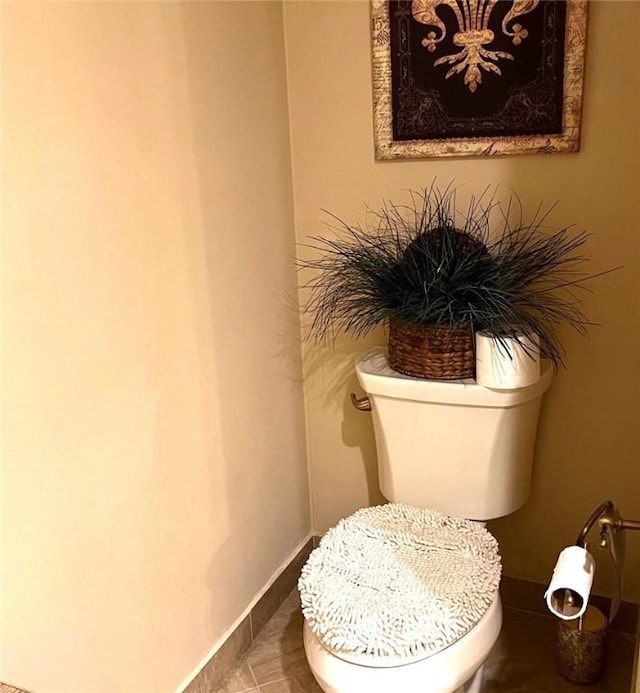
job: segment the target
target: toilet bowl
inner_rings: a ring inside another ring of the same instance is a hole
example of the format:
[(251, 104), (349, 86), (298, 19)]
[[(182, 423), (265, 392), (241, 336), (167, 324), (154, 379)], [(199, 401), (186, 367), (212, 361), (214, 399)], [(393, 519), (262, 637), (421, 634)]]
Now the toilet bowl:
[(400, 657), (395, 663), (392, 658), (381, 659), (374, 656), (361, 656), (350, 661), (329, 651), (305, 621), (303, 633), (305, 653), (311, 670), (317, 682), (325, 693), (450, 693), (481, 693), (482, 667), (499, 635), (502, 623), (502, 612), (500, 598), (496, 595), (495, 600), (476, 626), (449, 647), (437, 653), (409, 663), (403, 663)]
[[(387, 351), (377, 347), (362, 354), (356, 362), (356, 374), (370, 401), (381, 491), (391, 504), (360, 510), (328, 531), (303, 568), (299, 584), (304, 620), (304, 647), (311, 671), (325, 693), (481, 693), (482, 667), (499, 635), (503, 616), (498, 590), (500, 571), (497, 542), (484, 527), (485, 521), (511, 514), (525, 503), (529, 493), (540, 404), (553, 376), (549, 366), (543, 368), (538, 382), (510, 391), (485, 388), (470, 380), (456, 382), (426, 381), (399, 374), (389, 367)], [(443, 540), (441, 529), (451, 530)]]
[(501, 571), (497, 542), (482, 524), (403, 504), (392, 503), (359, 510), (327, 532), (304, 566), (298, 584), (305, 621), (304, 644), (309, 665), (319, 685), (328, 693), (369, 693), (393, 691), (400, 693), (451, 693), (458, 690), (478, 692), (482, 673), (478, 673), (499, 634), (502, 617), (498, 588)]

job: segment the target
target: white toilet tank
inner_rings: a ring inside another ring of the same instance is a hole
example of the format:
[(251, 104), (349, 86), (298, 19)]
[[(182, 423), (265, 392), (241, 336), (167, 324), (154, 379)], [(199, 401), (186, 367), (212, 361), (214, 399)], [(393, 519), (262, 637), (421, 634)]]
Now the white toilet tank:
[(381, 491), (388, 500), (434, 509), (444, 513), (481, 521), (508, 515), (523, 506), (529, 494), (537, 427), (542, 396), (552, 382), (552, 368), (543, 365), (540, 381), (527, 387), (513, 390), (492, 390), (476, 384), (474, 380), (460, 381), (422, 380), (399, 374), (389, 367), (385, 348), (375, 348), (363, 353), (356, 362), (357, 376), (371, 403)]

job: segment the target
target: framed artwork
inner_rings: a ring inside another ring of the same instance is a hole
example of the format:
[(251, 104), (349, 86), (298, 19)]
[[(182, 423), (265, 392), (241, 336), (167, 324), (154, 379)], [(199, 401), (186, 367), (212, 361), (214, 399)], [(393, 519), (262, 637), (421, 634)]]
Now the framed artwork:
[(372, 0), (373, 81), (376, 158), (381, 160), (413, 158), (571, 152), (579, 151), (587, 9), (586, 0)]

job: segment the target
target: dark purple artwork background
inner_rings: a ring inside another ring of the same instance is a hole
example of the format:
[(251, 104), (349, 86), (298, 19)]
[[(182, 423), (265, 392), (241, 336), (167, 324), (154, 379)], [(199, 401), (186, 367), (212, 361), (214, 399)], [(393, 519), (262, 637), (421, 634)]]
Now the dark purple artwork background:
[(517, 46), (501, 30), (502, 20), (513, 3), (505, 0), (496, 3), (488, 25), (496, 37), (486, 49), (511, 53), (515, 61), (502, 59), (496, 62), (503, 75), (498, 75), (482, 70), (482, 82), (473, 94), (464, 83), (464, 71), (445, 80), (450, 65), (432, 66), (439, 57), (460, 52), (460, 47), (454, 45), (452, 39), (459, 27), (452, 9), (443, 5), (438, 7), (437, 14), (447, 27), (447, 35), (432, 53), (420, 44), (430, 30), (440, 35), (439, 29), (419, 23), (411, 15), (411, 0), (391, 0), (388, 4), (390, 28), (393, 139), (398, 141), (443, 139), (466, 137), (493, 137), (561, 133), (564, 60), (564, 36), (566, 20), (566, 2), (558, 0), (542, 0), (535, 10), (510, 22), (510, 26), (517, 22), (523, 25), (530, 34)]

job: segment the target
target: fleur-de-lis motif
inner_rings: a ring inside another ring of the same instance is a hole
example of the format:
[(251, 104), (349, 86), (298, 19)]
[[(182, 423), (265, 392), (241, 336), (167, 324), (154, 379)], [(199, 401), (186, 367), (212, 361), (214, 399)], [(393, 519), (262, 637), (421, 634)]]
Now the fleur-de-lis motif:
[[(494, 39), (494, 32), (488, 28), (490, 16), (498, 0), (412, 0), (412, 13), (414, 20), (433, 28), (422, 41), (422, 45), (430, 52), (434, 52), (447, 33), (446, 24), (436, 15), (436, 8), (440, 5), (445, 5), (451, 8), (455, 14), (459, 30), (453, 35), (453, 43), (462, 48), (460, 52), (439, 58), (434, 62), (434, 66), (447, 64), (452, 66), (445, 75), (446, 79), (465, 71), (464, 82), (473, 94), (482, 82), (482, 74), (481, 69), (501, 75), (501, 70), (496, 63), (500, 60), (514, 60), (514, 55), (504, 51), (493, 51), (486, 48)], [(532, 11), (536, 8), (540, 0), (511, 0), (512, 5), (502, 21), (501, 28), (503, 33), (511, 38), (514, 45), (518, 46), (528, 35), (528, 31), (519, 23), (510, 24), (516, 18)]]

